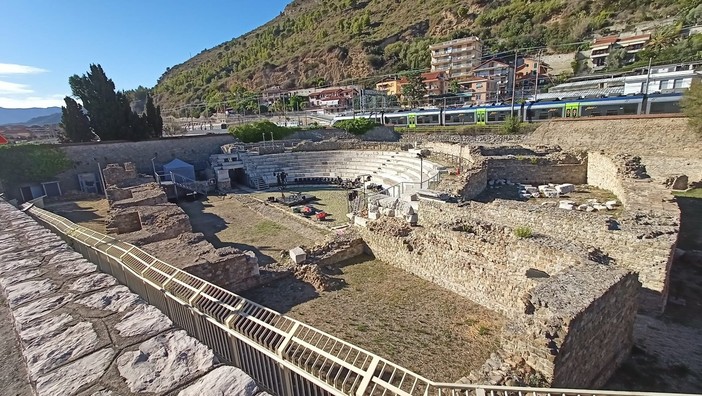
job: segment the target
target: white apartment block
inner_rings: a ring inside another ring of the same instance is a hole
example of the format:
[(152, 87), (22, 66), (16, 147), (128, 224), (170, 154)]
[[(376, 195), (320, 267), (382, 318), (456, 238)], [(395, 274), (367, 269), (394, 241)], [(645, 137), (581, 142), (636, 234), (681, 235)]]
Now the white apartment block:
[(450, 79), (470, 76), (474, 68), (480, 65), (482, 54), (482, 43), (478, 37), (465, 37), (432, 45), (429, 47), (431, 54), (431, 72), (444, 72)]

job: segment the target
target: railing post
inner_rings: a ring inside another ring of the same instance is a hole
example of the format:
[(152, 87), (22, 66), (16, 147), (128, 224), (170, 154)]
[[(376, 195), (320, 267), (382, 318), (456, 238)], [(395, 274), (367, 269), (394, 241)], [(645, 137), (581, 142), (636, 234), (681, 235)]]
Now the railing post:
[(363, 378), (359, 386), (356, 391), (355, 396), (361, 396), (365, 394), (366, 390), (370, 384), (373, 376), (378, 365), (381, 359), (377, 356), (373, 356), (373, 358), (366, 372), (363, 376)]
[[(297, 330), (300, 325), (300, 322), (295, 322), (283, 341), (276, 351), (277, 356), (282, 360), (284, 360), (283, 353), (289, 344)], [(290, 370), (286, 367), (278, 363), (281, 370), (281, 376), (283, 380), (283, 386), (285, 390), (285, 394), (289, 395), (293, 394), (292, 382), (292, 378)]]

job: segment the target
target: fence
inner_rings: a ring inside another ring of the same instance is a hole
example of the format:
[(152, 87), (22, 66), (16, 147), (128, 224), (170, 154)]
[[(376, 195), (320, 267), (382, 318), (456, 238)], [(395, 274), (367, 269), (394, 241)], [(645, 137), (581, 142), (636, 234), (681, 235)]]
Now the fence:
[(31, 205), (27, 211), (38, 220), (57, 232), (79, 252), (103, 271), (112, 275), (152, 305), (158, 308), (191, 335), (210, 347), (224, 361), (240, 368), (272, 392), (281, 396), (333, 395), (462, 396), (552, 396), (673, 396), (673, 394), (528, 388), (443, 383), (435, 383), (380, 357), (298, 321), (257, 304), (178, 269), (158, 259), (135, 246), (75, 224), (62, 217)]

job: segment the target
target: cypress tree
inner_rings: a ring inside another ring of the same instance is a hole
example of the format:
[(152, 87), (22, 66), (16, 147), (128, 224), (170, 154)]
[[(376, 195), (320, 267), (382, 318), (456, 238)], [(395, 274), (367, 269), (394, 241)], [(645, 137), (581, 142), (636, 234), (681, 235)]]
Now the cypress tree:
[(66, 105), (62, 109), (62, 118), (60, 124), (63, 131), (59, 138), (61, 142), (88, 142), (92, 140), (94, 136), (90, 126), (90, 121), (83, 111), (83, 107), (72, 98), (67, 96), (64, 99)]

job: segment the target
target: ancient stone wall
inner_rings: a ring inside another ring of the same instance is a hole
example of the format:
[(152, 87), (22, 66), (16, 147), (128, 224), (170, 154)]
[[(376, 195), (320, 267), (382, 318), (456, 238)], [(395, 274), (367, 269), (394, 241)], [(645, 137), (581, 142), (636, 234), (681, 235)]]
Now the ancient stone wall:
[(303, 141), (292, 148), (292, 152), (307, 151), (323, 151), (346, 150), (366, 150), (389, 151), (400, 151), (410, 149), (411, 145), (407, 143), (379, 142), (365, 142), (358, 140), (328, 140), (317, 142), (309, 141)]
[[(10, 307), (15, 333), (2, 335), (10, 342), (18, 340), (23, 358), (27, 365), (28, 381), (38, 396), (107, 395), (199, 395), (206, 394), (251, 395), (259, 394), (260, 390), (254, 380), (236, 367), (222, 366), (212, 350), (176, 327), (168, 317), (117, 282), (112, 276), (99, 272), (97, 267), (69, 248), (64, 241), (6, 202), (0, 200), (0, 285)], [(20, 370), (20, 367), (3, 367), (7, 370)]]
[(122, 188), (111, 186), (106, 189), (107, 198), (110, 203), (123, 200), (128, 199), (133, 197), (131, 190), (127, 188)]
[(109, 234), (124, 234), (138, 231), (142, 229), (139, 213), (135, 211), (130, 212), (124, 211), (118, 212), (112, 211), (106, 221), (106, 229)]
[(699, 154), (702, 150), (702, 139), (689, 127), (687, 118), (644, 118), (640, 119), (606, 120), (551, 121), (542, 124), (531, 134), (526, 136), (522, 143), (537, 145), (557, 145), (565, 149), (572, 149), (593, 151), (604, 150), (614, 153), (630, 153), (638, 155), (666, 156), (695, 159), (699, 159)]
[(586, 162), (578, 164), (562, 164), (535, 157), (514, 159), (510, 158), (487, 158), (488, 179), (505, 179), (516, 183), (535, 184), (562, 183), (583, 184), (587, 183), (587, 166)]
[(197, 165), (205, 165), (211, 154), (220, 153), (222, 145), (235, 142), (235, 138), (228, 134), (191, 137), (168, 138), (156, 140), (136, 142), (112, 142), (65, 144), (58, 146), (73, 163), (73, 168), (58, 175), (56, 179), (61, 182), (62, 191), (79, 190), (77, 174), (82, 173), (91, 173), (98, 174), (98, 164), (104, 167), (107, 163), (117, 163), (134, 162), (138, 173), (153, 174), (151, 158), (156, 157), (154, 161), (157, 167), (166, 163), (177, 157), (189, 163)]
[(102, 171), (105, 183), (108, 186), (116, 186), (122, 184), (123, 182), (131, 180), (137, 178), (137, 171), (134, 163), (130, 162), (126, 162), (123, 166), (117, 163), (111, 163), (106, 166)]
[[(668, 272), (670, 258), (674, 249), (676, 238), (676, 223), (669, 219), (657, 217), (649, 214), (633, 214), (625, 215), (618, 219), (619, 230), (609, 230), (606, 217), (592, 213), (564, 210), (530, 205), (527, 210), (526, 204), (512, 201), (497, 200), (488, 204), (473, 202), (461, 208), (454, 205), (439, 204), (427, 201), (420, 202), (419, 215), (420, 224), (427, 226), (444, 222), (446, 218), (482, 221), (488, 219), (493, 223), (513, 228), (522, 226), (530, 228), (533, 232), (569, 242), (586, 250), (599, 249), (617, 266), (638, 272), (643, 287), (640, 304), (644, 311), (660, 312), (664, 308), (667, 294)], [(564, 244), (563, 249), (571, 249)]]
[(607, 380), (628, 356), (633, 344), (633, 325), (636, 317), (638, 292), (640, 285), (635, 274), (628, 271), (600, 266), (581, 267), (569, 269), (539, 283), (528, 294), (524, 301), (528, 309), (525, 314), (512, 317), (513, 321), (506, 323), (501, 339), (502, 353), (508, 355), (512, 361), (522, 360), (543, 374), (552, 387), (587, 388), (597, 389), (605, 384)]
[[(476, 221), (450, 215), (457, 205), (429, 202), (434, 209), (442, 207), (447, 211), (434, 213), (434, 223), (415, 228), (397, 219), (385, 218), (370, 222), (359, 230), (371, 251), (377, 258), (437, 284), (491, 309), (499, 310), (512, 319), (503, 330), (501, 355), (509, 357), (510, 364), (516, 367), (522, 362), (539, 372), (551, 386), (584, 387), (602, 384), (627, 355), (632, 345), (632, 334), (640, 285), (635, 274), (628, 270), (598, 263), (586, 248), (558, 237), (536, 234), (528, 238), (517, 237), (513, 228), (486, 221), (488, 216)], [(426, 219), (424, 202), (420, 203), (420, 214)], [(504, 381), (504, 376), (490, 381)]]

